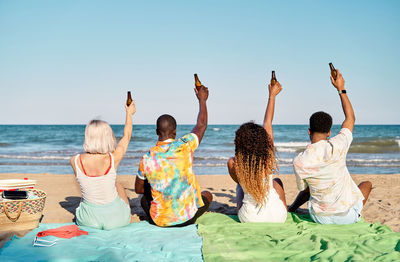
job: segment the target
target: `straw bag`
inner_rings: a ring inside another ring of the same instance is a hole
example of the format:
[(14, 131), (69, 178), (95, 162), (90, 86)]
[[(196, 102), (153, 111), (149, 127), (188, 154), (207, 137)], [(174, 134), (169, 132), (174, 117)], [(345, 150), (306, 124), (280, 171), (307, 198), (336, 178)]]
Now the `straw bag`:
[(27, 189), (29, 195), (33, 194), (38, 197), (34, 199), (10, 200), (6, 200), (0, 201), (0, 231), (12, 231), (27, 230), (32, 229), (38, 227), (40, 218), (41, 218), (45, 203), (46, 195), (44, 191), (37, 189)]

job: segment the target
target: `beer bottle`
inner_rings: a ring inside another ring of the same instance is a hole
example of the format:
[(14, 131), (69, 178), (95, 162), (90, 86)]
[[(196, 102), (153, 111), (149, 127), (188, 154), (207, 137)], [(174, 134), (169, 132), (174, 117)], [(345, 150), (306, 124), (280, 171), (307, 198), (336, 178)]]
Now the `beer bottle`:
[(332, 76), (335, 81), (337, 77), (337, 72), (335, 68), (332, 63), (329, 63), (329, 65), (331, 72), (331, 76)]
[(277, 81), (275, 74), (275, 71), (272, 71), (272, 75), (270, 85), (271, 83), (271, 87), (275, 85)]
[(129, 90), (127, 93), (127, 98), (126, 105), (129, 106), (132, 102), (131, 92)]
[(196, 89), (199, 90), (202, 85), (202, 84), (199, 79), (197, 75), (198, 74), (194, 74), (195, 84)]

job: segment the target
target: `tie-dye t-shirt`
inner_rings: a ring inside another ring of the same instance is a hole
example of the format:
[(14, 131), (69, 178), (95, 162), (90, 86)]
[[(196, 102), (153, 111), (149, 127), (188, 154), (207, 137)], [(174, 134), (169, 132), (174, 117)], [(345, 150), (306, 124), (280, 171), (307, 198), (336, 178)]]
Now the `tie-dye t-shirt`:
[(364, 199), (363, 195), (351, 177), (346, 166), (346, 156), (352, 141), (352, 134), (350, 130), (346, 128), (342, 128), (338, 135), (328, 140), (322, 140), (312, 144), (308, 145), (305, 151), (301, 153), (294, 159), (293, 164), (299, 190), (303, 190), (309, 187), (311, 196), (310, 203), (314, 211), (318, 215), (330, 215), (344, 213), (359, 201)]
[(197, 134), (191, 133), (176, 140), (172, 140), (160, 141), (143, 156), (139, 164), (138, 177), (141, 179), (147, 179), (151, 187), (151, 191), (153, 199), (150, 209), (150, 214), (154, 222), (159, 226), (170, 226), (183, 223), (191, 219), (200, 207), (204, 205), (201, 195), (200, 188), (192, 169), (193, 161), (193, 153), (199, 144)]

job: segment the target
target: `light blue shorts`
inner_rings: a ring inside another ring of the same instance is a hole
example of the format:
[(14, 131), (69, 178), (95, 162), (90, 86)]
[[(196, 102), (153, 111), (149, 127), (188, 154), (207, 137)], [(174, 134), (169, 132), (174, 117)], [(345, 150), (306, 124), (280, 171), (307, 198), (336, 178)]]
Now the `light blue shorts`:
[(99, 229), (108, 230), (125, 226), (130, 224), (131, 218), (131, 211), (129, 206), (118, 196), (113, 202), (105, 205), (99, 205), (90, 203), (84, 200), (80, 204), (76, 211), (76, 221), (77, 225), (82, 226), (87, 226)]
[(313, 209), (310, 204), (310, 201), (308, 201), (308, 206), (310, 214), (310, 215), (315, 222), (321, 224), (352, 224), (357, 222), (360, 221), (361, 217), (361, 212), (363, 208), (363, 202), (361, 201), (358, 202), (352, 207), (350, 209), (346, 214), (340, 215), (328, 215), (326, 216), (316, 215)]

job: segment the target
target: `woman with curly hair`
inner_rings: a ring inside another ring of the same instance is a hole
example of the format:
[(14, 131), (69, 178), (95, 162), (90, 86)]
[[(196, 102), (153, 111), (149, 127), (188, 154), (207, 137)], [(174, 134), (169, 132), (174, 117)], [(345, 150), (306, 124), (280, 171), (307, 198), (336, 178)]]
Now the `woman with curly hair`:
[(285, 222), (287, 215), (287, 209), (283, 184), (279, 178), (273, 179), (273, 174), (278, 173), (278, 167), (274, 152), (272, 123), (274, 112), (275, 98), (282, 88), (278, 81), (273, 86), (269, 85), (269, 98), (264, 120), (264, 127), (251, 122), (241, 125), (236, 132), (235, 141), (235, 157), (229, 159), (228, 164), (229, 173), (234, 181), (238, 183), (237, 188), (237, 207), (239, 220), (242, 222), (274, 222), (281, 223)]

